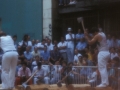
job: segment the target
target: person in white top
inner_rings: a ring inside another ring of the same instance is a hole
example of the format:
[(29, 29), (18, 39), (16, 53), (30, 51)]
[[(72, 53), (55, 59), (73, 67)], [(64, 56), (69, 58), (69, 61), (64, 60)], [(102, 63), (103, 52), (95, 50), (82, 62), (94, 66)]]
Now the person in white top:
[(73, 30), (70, 28), (68, 28), (68, 34), (66, 36), (67, 46), (67, 50), (68, 62), (73, 62), (74, 54), (74, 45), (75, 35), (71, 33), (73, 32), (70, 32)]
[(67, 44), (64, 40), (64, 37), (61, 37), (61, 42), (58, 43), (58, 47), (59, 51), (61, 54), (62, 58), (66, 61), (67, 61)]
[(98, 42), (98, 51), (99, 49), (98, 58), (98, 67), (101, 77), (101, 84), (96, 87), (107, 87), (109, 84), (107, 70), (107, 63), (110, 58), (110, 56), (109, 49), (108, 49), (106, 36), (103, 32), (99, 32), (98, 28), (94, 27), (94, 29), (93, 27), (91, 31), (94, 35), (94, 36), (91, 41), (89, 38), (88, 33), (84, 30), (85, 37), (89, 44), (91, 45), (97, 42)]
[(115, 47), (112, 47), (110, 50), (110, 58), (112, 61), (114, 57), (118, 57), (118, 53), (116, 52)]
[[(74, 61), (74, 65), (77, 65), (79, 61), (80, 64), (81, 62), (80, 63), (82, 56), (79, 52), (78, 54), (78, 50), (76, 48), (75, 50)], [(81, 65), (82, 65), (82, 64), (81, 63)]]
[(1, 77), (2, 81), (2, 89), (13, 89), (14, 88), (15, 74), (17, 63), (18, 58), (18, 54), (14, 45), (14, 41), (13, 41), (12, 37), (7, 35), (1, 31), (0, 34), (1, 38), (0, 36), (0, 46), (1, 48), (4, 52), (2, 59), (2, 73)]
[(47, 46), (47, 50), (48, 52), (52, 51), (54, 46), (51, 41), (52, 40), (48, 39), (46, 44), (45, 45)]
[(37, 44), (37, 48), (39, 49), (40, 55), (42, 51), (43, 52), (44, 51), (45, 41), (43, 38), (42, 42)]

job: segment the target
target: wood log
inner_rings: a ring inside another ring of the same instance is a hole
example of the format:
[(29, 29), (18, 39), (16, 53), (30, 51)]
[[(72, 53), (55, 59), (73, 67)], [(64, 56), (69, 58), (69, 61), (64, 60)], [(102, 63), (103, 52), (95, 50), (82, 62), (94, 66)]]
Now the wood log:
[(95, 87), (95, 90), (114, 90), (110, 87), (101, 88), (99, 87)]
[[(58, 87), (57, 84), (50, 85), (42, 84), (40, 85), (29, 85), (29, 88), (25, 89), (28, 90), (94, 90), (94, 88), (90, 88), (92, 87), (88, 84), (72, 84), (67, 86), (64, 84), (62, 84), (62, 87)], [(20, 85), (15, 88), (18, 90), (24, 90), (24, 88)]]

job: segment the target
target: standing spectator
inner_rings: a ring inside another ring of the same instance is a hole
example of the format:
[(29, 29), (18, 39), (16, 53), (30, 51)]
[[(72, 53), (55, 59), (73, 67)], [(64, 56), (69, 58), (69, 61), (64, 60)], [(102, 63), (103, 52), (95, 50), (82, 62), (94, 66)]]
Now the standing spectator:
[(24, 43), (24, 45), (32, 47), (30, 46), (32, 46), (32, 42), (30, 41), (29, 40), (29, 35), (25, 34), (23, 38), (23, 39), (19, 44), (21, 47)]
[(83, 39), (84, 35), (81, 31), (81, 29), (78, 29), (78, 32), (75, 36), (77, 44), (78, 44), (78, 43), (81, 39), (82, 37)]
[[(18, 77), (16, 78), (16, 82), (19, 86), (20, 85), (27, 80), (29, 80), (27, 79), (31, 76), (31, 72), (29, 68), (27, 67), (27, 63), (23, 62), (25, 63), (22, 63), (22, 67), (18, 70)], [(31, 79), (28, 83), (29, 85), (32, 84), (32, 80)]]
[(54, 46), (54, 48), (52, 52), (50, 52), (50, 62), (53, 64), (55, 64), (56, 61), (61, 61), (61, 55), (59, 51), (58, 52), (58, 47)]
[(74, 33), (73, 35), (71, 31), (73, 30), (70, 28), (68, 28), (67, 32), (68, 30), (68, 34), (66, 36), (67, 46), (68, 44), (67, 49), (68, 62), (73, 62), (74, 52), (74, 40), (75, 38)]
[(14, 43), (16, 50), (18, 45), (17, 40), (17, 35), (15, 35), (11, 38), (13, 38)]
[(66, 62), (67, 60), (67, 44), (64, 40), (64, 37), (61, 37), (61, 42), (58, 43), (58, 48), (61, 55)]
[(47, 51), (50, 52), (53, 50), (53, 44), (52, 44), (50, 39), (49, 38), (46, 44), (45, 44), (47, 47)]
[(49, 63), (50, 58), (50, 54), (47, 50), (47, 45), (46, 47), (45, 45), (44, 50), (41, 54), (42, 62), (43, 64), (48, 65)]
[(110, 49), (112, 46), (112, 39), (110, 34), (107, 35), (107, 40), (108, 48)]
[(32, 42), (31, 53), (34, 49), (35, 46), (36, 48), (35, 40), (32, 40)]
[(40, 55), (43, 50), (44, 52), (45, 41), (43, 38), (42, 42), (37, 44), (37, 46), (39, 50), (40, 53)]

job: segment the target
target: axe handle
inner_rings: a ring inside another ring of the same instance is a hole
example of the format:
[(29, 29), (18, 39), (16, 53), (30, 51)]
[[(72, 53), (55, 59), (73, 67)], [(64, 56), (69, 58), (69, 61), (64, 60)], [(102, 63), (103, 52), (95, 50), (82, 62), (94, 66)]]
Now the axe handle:
[(83, 29), (84, 33), (85, 31), (84, 21), (81, 22)]
[(38, 71), (37, 69), (32, 75), (25, 83), (28, 83)]

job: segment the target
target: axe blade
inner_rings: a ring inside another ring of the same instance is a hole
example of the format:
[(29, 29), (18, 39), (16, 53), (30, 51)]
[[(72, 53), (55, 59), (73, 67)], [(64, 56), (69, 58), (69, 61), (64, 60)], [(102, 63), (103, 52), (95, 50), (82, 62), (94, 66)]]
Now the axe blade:
[(62, 87), (62, 86), (61, 82), (58, 82), (57, 85), (58, 87)]
[(82, 20), (83, 22), (83, 17), (79, 17), (78, 19), (77, 17), (77, 21), (80, 23)]
[(27, 83), (23, 83), (22, 85), (25, 90), (28, 86)]

